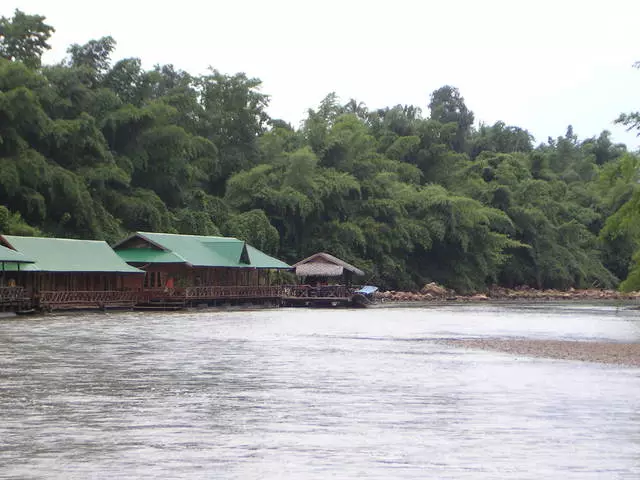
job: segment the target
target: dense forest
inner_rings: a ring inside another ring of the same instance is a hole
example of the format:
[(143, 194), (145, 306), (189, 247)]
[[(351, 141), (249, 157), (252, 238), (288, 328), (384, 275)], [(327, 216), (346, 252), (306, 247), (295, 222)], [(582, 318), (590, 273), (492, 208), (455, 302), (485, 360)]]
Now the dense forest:
[[(111, 59), (116, 42), (109, 36), (69, 47), (67, 59), (56, 65), (41, 65), (41, 57), (54, 30), (43, 17), (16, 11), (12, 18), (0, 18), (0, 233), (104, 239), (112, 243), (134, 230), (236, 236), (291, 263), (317, 251), (328, 251), (367, 270), (368, 282), (392, 289), (413, 289), (433, 280), (462, 292), (481, 290), (492, 284), (544, 288), (619, 287), (625, 290), (640, 290), (640, 156), (611, 141), (608, 131), (581, 141), (569, 125), (565, 134), (536, 145), (527, 130), (502, 123), (476, 126), (474, 115), (457, 89), (447, 85), (431, 93), (426, 109), (405, 104), (371, 110), (354, 99), (344, 104), (332, 92), (296, 127), (266, 114), (269, 97), (260, 91), (260, 81), (240, 73), (229, 75), (212, 69), (205, 75), (193, 75), (164, 64), (145, 71), (139, 58)], [(617, 120), (632, 129), (640, 129), (640, 112), (624, 114)]]

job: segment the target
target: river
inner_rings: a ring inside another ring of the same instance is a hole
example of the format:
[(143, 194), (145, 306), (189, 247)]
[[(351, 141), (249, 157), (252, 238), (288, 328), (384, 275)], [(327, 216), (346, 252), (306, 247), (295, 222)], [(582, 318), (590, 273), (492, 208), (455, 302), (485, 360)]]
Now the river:
[(356, 310), (279, 309), (250, 311), (201, 311), (174, 313), (130, 313), (75, 314), (0, 320), (0, 478), (95, 479), (119, 478), (234, 479), (504, 479), (640, 479), (640, 368), (520, 356), (452, 347), (438, 340), (483, 337), (640, 341), (640, 313), (610, 306), (564, 305), (499, 306), (487, 304)]

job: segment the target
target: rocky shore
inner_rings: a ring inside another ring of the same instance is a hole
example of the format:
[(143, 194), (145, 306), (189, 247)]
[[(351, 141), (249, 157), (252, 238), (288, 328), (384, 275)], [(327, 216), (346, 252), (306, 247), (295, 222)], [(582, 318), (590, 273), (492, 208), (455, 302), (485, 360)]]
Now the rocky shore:
[(614, 364), (640, 367), (640, 343), (625, 343), (594, 341), (576, 341), (489, 338), (485, 339), (454, 339), (442, 341), (451, 346), (474, 349), (490, 350), (522, 356), (594, 362), (609, 364)]
[(640, 300), (640, 292), (622, 293), (614, 290), (594, 289), (586, 289), (582, 290), (570, 289), (565, 291), (552, 289), (546, 290), (539, 290), (528, 287), (521, 287), (510, 289), (499, 287), (492, 287), (486, 292), (467, 295), (461, 295), (452, 290), (447, 289), (435, 283), (429, 283), (418, 292), (386, 291), (376, 293), (376, 299), (385, 302), (417, 302), (440, 301), (487, 301), (491, 300), (510, 301), (531, 301), (546, 300), (550, 301), (573, 300), (593, 301), (600, 300), (619, 301)]

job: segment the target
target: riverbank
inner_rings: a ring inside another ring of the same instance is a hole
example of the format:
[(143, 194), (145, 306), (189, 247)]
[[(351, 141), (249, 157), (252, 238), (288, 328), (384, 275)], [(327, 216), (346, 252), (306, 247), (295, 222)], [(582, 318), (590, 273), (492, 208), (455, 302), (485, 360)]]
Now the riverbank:
[(624, 343), (601, 341), (575, 341), (553, 340), (511, 339), (497, 338), (485, 338), (483, 339), (454, 339), (442, 341), (448, 345), (463, 348), (495, 351), (522, 356), (581, 361), (632, 366), (640, 367), (640, 343)]
[(377, 292), (374, 297), (381, 302), (430, 302), (455, 301), (459, 302), (476, 301), (564, 301), (568, 300), (587, 301), (640, 301), (640, 292), (623, 293), (615, 290), (593, 289), (584, 289), (580, 290), (570, 289), (565, 291), (552, 289), (540, 290), (524, 287), (510, 289), (502, 287), (492, 287), (486, 292), (462, 295), (431, 282), (424, 286), (422, 290), (418, 292), (391, 291)]

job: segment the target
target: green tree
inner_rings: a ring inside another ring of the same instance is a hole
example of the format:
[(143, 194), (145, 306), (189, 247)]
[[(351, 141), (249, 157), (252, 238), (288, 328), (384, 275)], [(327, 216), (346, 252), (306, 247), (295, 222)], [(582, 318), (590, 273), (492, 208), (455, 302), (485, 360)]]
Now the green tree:
[(452, 146), (455, 151), (460, 153), (465, 151), (466, 141), (474, 121), (474, 114), (467, 107), (462, 96), (457, 88), (450, 86), (444, 86), (434, 91), (431, 95), (431, 99), (429, 105), (431, 112), (431, 119), (435, 120), (443, 124), (453, 123), (456, 124), (456, 130), (455, 139)]
[(0, 232), (9, 235), (32, 236), (36, 236), (40, 234), (39, 230), (30, 226), (23, 220), (18, 212), (11, 212), (4, 206), (0, 205)]
[(17, 9), (16, 9), (12, 18), (0, 17), (0, 57), (10, 61), (19, 61), (31, 68), (36, 68), (40, 66), (41, 61), (41, 57), (44, 51), (50, 49), (50, 45), (47, 43), (53, 32), (55, 31), (53, 27), (44, 23), (45, 17), (38, 15), (29, 15)]
[[(616, 123), (626, 126), (628, 131), (635, 130), (639, 131), (637, 135), (640, 135), (640, 114), (639, 110), (634, 112), (626, 113), (621, 114), (616, 120)], [(636, 68), (640, 69), (640, 62), (635, 62), (633, 66)]]
[(110, 67), (111, 57), (116, 45), (115, 40), (110, 36), (106, 36), (99, 39), (91, 40), (84, 45), (74, 44), (69, 47), (67, 51), (69, 54), (69, 64), (83, 72), (87, 84), (91, 87), (96, 87), (106, 74)]
[[(141, 58), (112, 59), (116, 42), (111, 36), (69, 46), (67, 61), (41, 68), (39, 60), (52, 30), (40, 16), (17, 16), (0, 21), (0, 26), (0, 115), (0, 206), (0, 229), (7, 232), (118, 240), (131, 230), (234, 236), (292, 263), (317, 251), (328, 251), (367, 270), (367, 280), (383, 288), (414, 289), (434, 280), (464, 293), (483, 289), (494, 283), (552, 288), (614, 286), (620, 278), (624, 289), (640, 288), (638, 156), (614, 143), (608, 131), (582, 141), (570, 126), (565, 134), (536, 145), (527, 129), (498, 122), (473, 128), (474, 116), (458, 90), (447, 85), (431, 93), (428, 117), (415, 104), (370, 108), (353, 98), (342, 104), (334, 92), (309, 111), (299, 129), (266, 113), (270, 97), (261, 91), (260, 79), (212, 70), (204, 75), (192, 75), (167, 64), (145, 69)], [(630, 113), (619, 120), (634, 129), (636, 118)]]

